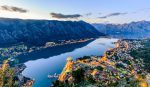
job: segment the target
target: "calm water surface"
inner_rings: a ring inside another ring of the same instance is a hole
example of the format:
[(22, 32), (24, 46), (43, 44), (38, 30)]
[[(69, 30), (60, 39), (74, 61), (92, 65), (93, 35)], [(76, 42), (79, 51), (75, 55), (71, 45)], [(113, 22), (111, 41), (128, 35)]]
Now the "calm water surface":
[(50, 84), (56, 79), (50, 79), (47, 77), (50, 73), (51, 74), (57, 73), (57, 74), (61, 73), (62, 70), (66, 62), (66, 58), (70, 56), (73, 57), (74, 60), (79, 57), (87, 56), (96, 55), (98, 56), (103, 55), (104, 51), (105, 51), (110, 48), (113, 48), (114, 46), (115, 45), (111, 43), (117, 41), (117, 39), (103, 38), (98, 38), (100, 39), (96, 39), (96, 40), (83, 43), (74, 44), (70, 45), (66, 45), (57, 47), (50, 48), (40, 51), (32, 53), (28, 55), (22, 56), (20, 57), (20, 61), (24, 63), (27, 67), (23, 72), (23, 75), (28, 76), (26, 77), (34, 78), (36, 82), (35, 83), (33, 87), (50, 87)]

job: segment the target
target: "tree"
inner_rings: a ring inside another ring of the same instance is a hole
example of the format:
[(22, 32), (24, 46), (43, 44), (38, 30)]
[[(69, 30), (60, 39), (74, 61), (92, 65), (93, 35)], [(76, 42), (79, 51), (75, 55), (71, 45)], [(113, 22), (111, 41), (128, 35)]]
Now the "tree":
[(74, 77), (75, 81), (75, 83), (80, 83), (84, 78), (84, 71), (81, 67), (81, 69), (79, 69), (75, 71), (72, 72), (72, 76)]
[(13, 69), (9, 67), (8, 60), (5, 60), (3, 63), (1, 68), (0, 69), (0, 87), (14, 87), (14, 85), (15, 85), (13, 80), (14, 76), (14, 69)]
[(90, 83), (92, 83), (92, 84), (96, 82), (91, 75), (87, 77), (87, 81)]
[(103, 71), (103, 67), (99, 66), (97, 66), (96, 69), (100, 71)]

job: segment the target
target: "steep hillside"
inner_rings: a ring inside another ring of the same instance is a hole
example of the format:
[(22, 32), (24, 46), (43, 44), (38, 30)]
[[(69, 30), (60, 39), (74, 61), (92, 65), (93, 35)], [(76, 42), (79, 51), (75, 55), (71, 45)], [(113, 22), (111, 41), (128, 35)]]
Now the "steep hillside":
[(140, 21), (138, 22), (134, 22), (127, 24), (121, 24), (123, 25), (119, 24), (118, 25), (112, 24), (93, 24), (93, 25), (97, 30), (101, 32), (109, 35), (113, 37), (121, 38), (132, 39), (139, 38), (143, 38), (150, 37), (150, 22), (148, 21)]
[(30, 44), (43, 44), (48, 41), (69, 40), (72, 39), (92, 38), (98, 37), (103, 35), (105, 34), (103, 34), (98, 32), (94, 27), (87, 23), (82, 21), (57, 21), (51, 20), (53, 21), (47, 20), (28, 20), (14, 19), (4, 18), (0, 18), (0, 44), (13, 44), (22, 42)]

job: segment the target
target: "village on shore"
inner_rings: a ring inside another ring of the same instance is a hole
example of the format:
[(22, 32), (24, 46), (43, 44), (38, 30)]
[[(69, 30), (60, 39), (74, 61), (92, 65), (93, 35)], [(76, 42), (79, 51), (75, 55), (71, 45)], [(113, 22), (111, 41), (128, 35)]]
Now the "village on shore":
[(79, 43), (88, 42), (86, 41), (94, 40), (94, 38), (85, 38), (87, 39), (72, 40), (63, 40), (55, 42), (48, 42), (43, 45), (39, 46), (29, 46), (24, 44), (20, 44), (8, 47), (4, 47), (0, 48), (0, 64), (2, 64), (3, 60), (8, 59), (8, 58), (12, 60), (10, 61), (14, 61), (16, 57), (20, 55), (25, 54), (31, 53), (31, 52), (40, 50), (52, 47), (65, 45)]
[(105, 52), (103, 56), (87, 56), (80, 58), (79, 58), (75, 61), (73, 61), (71, 57), (69, 57), (67, 58), (67, 62), (61, 74), (59, 75), (58, 80), (55, 81), (52, 86), (55, 87), (61, 87), (59, 86), (66, 87), (72, 87), (76, 86), (91, 87), (109, 87), (107, 86), (114, 87), (150, 87), (150, 73), (148, 73), (145, 69), (144, 71), (144, 66), (143, 59), (134, 59), (130, 54), (131, 50), (136, 50), (143, 47), (143, 45), (141, 45), (141, 41), (135, 40), (132, 41), (128, 40), (120, 40), (114, 44), (117, 46), (115, 48), (111, 48)]
[[(140, 40), (120, 40), (116, 42), (115, 43), (115, 48), (111, 48), (106, 51), (103, 56), (86, 56), (79, 58), (76, 59), (78, 60), (72, 61), (74, 60), (70, 57), (67, 58), (67, 62), (62, 72), (58, 77), (58, 80), (54, 81), (55, 82), (51, 85), (54, 87), (70, 87), (74, 86), (93, 87), (107, 87), (109, 86), (114, 87), (118, 86), (135, 87), (149, 87), (150, 85), (150, 73), (145, 70), (144, 67), (143, 59), (134, 59), (130, 54), (131, 50), (136, 50), (143, 47)], [(15, 59), (18, 55), (32, 52), (33, 51), (42, 49), (50, 47), (62, 45), (69, 44), (84, 42), (91, 40), (93, 40), (93, 38), (89, 38), (91, 39), (87, 39), (75, 41), (66, 41), (68, 42), (62, 44), (58, 44), (51, 42), (46, 42), (45, 46), (29, 49), (24, 45), (15, 46), (8, 48), (2, 48), (0, 49), (1, 55), (0, 57), (5, 60), (4, 61), (0, 63), (0, 87), (7, 86), (13, 87), (17, 86), (22, 87), (32, 87), (35, 81), (34, 79), (25, 77), (20, 73), (27, 67), (23, 64), (19, 64)], [(7, 61), (4, 59), (8, 57)]]
[(65, 42), (65, 40), (58, 42), (49, 42), (45, 43), (45, 45), (44, 46), (28, 47), (27, 45), (21, 44), (15, 45), (10, 47), (6, 47), (0, 48), (0, 87), (6, 87), (4, 86), (15, 87), (32, 87), (33, 83), (34, 85), (35, 80), (31, 78), (26, 77), (22, 75), (22, 71), (27, 67), (23, 64), (20, 64), (18, 60), (16, 59), (19, 55), (31, 53), (31, 52), (39, 50), (44, 49), (51, 47), (59, 46), (64, 45), (71, 44), (80, 43), (92, 40), (95, 38), (86, 38), (88, 39), (72, 40), (66, 40)]

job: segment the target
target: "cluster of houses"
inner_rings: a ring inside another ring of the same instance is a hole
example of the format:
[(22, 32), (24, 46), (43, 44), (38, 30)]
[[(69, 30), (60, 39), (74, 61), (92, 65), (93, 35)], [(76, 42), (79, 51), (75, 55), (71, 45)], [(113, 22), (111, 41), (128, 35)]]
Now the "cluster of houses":
[(86, 38), (88, 39), (83, 39), (75, 40), (71, 39), (73, 40), (62, 40), (58, 42), (47, 42), (43, 48), (46, 48), (51, 47), (64, 45), (69, 44), (80, 43), (84, 42), (95, 39), (93, 38)]
[(44, 49), (50, 47), (58, 46), (67, 44), (71, 44), (85, 42), (91, 40), (93, 40), (93, 38), (89, 38), (87, 39), (73, 40), (64, 41), (66, 40), (58, 42), (48, 42), (43, 46), (34, 46), (29, 48), (29, 47), (23, 44), (21, 45), (17, 45), (9, 47), (4, 48), (0, 48), (0, 57), (0, 61), (3, 61), (1, 59), (5, 59), (9, 58), (12, 59), (16, 57), (21, 54), (25, 53), (29, 53), (34, 51), (37, 50)]
[[(21, 54), (27, 51), (28, 47), (27, 49), (27, 46), (23, 45), (17, 45), (19, 46), (14, 46), (6, 48), (0, 48), (0, 59), (5, 59), (10, 58), (12, 59)], [(1, 60), (1, 61), (2, 61), (3, 60)]]
[[(148, 87), (148, 84), (146, 79), (145, 81), (145, 77), (148, 73), (143, 69), (143, 63), (142, 59), (139, 60), (132, 58), (128, 52), (129, 51), (133, 49), (137, 49), (143, 45), (140, 45), (140, 42), (136, 41), (131, 41), (121, 40), (116, 43), (116, 47), (112, 49), (107, 50), (104, 54), (104, 56), (91, 56), (80, 58), (78, 58), (75, 62), (70, 58), (67, 59), (67, 63), (63, 71), (60, 75), (58, 80), (62, 82), (66, 81), (67, 80), (70, 82), (68, 83), (73, 83), (74, 80), (72, 75), (71, 74), (72, 72), (81, 68), (85, 71), (84, 74), (85, 82), (88, 82), (86, 81), (90, 76), (94, 80), (95, 84), (101, 84), (101, 86), (106, 86), (114, 84), (121, 86), (121, 85), (128, 86), (132, 84), (131, 82), (138, 80), (140, 82), (139, 85), (141, 87)], [(135, 43), (137, 44), (132, 44)], [(121, 81), (124, 80), (126, 81)]]

